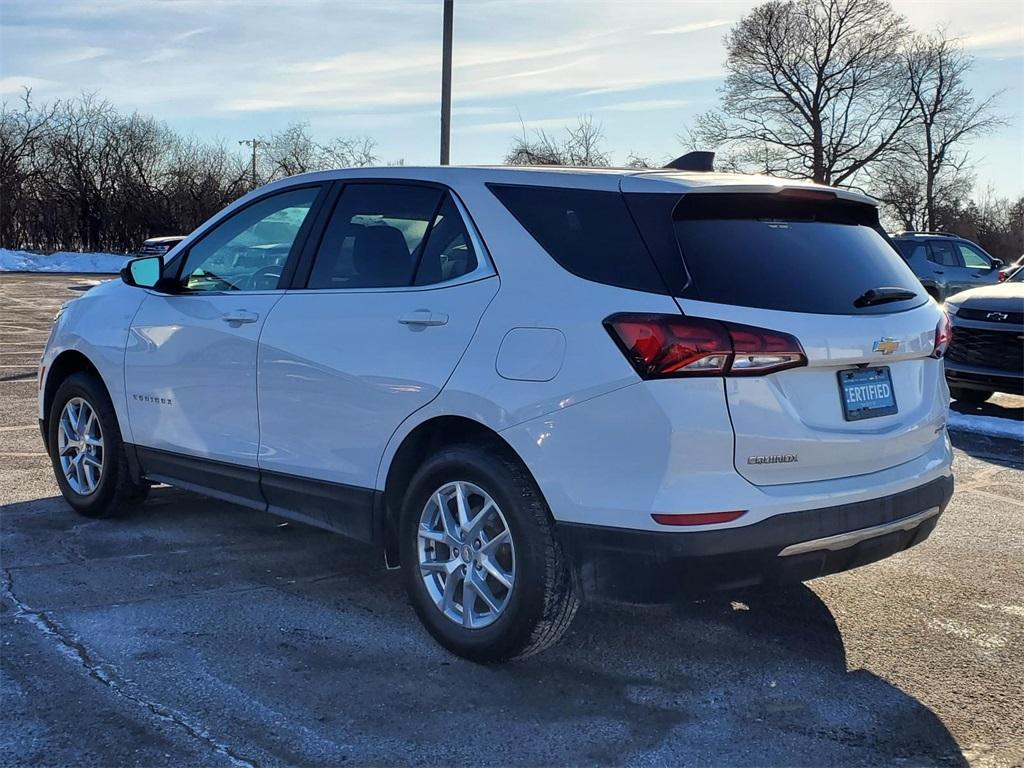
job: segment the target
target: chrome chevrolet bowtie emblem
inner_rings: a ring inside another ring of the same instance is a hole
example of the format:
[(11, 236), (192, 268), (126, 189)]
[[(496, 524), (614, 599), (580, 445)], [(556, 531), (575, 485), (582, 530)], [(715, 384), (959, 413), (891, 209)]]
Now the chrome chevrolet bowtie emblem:
[(986, 319), (995, 321), (1000, 322), (1004, 321), (1008, 318), (1008, 314), (1001, 312), (990, 312), (986, 314)]
[(883, 355), (888, 355), (893, 353), (900, 347), (900, 342), (892, 338), (886, 337), (874, 342), (873, 349), (874, 352), (879, 352)]

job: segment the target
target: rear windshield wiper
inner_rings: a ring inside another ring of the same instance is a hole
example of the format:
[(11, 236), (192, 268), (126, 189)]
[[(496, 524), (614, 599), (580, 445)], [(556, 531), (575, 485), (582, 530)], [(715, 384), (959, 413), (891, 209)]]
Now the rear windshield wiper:
[(854, 301), (854, 306), (859, 308), (915, 298), (917, 294), (911, 290), (895, 287), (881, 287), (877, 288), (869, 289)]

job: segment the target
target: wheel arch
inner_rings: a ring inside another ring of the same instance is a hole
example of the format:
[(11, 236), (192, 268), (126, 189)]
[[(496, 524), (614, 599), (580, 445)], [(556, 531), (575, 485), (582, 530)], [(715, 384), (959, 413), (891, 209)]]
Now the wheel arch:
[(388, 564), (399, 565), (398, 542), (398, 520), (405, 490), (411, 478), (426, 457), (446, 446), (469, 443), (493, 448), (521, 465), (536, 485), (536, 481), (526, 464), (511, 445), (495, 430), (478, 421), (464, 416), (452, 415), (442, 415), (430, 418), (417, 425), (402, 439), (387, 468), (380, 508), (381, 535)]
[(76, 349), (67, 349), (60, 353), (52, 362), (47, 370), (43, 389), (42, 410), (42, 418), (44, 425), (44, 441), (48, 432), (48, 424), (53, 400), (60, 385), (70, 376), (76, 373), (88, 373), (94, 376), (106, 390), (109, 397), (110, 390), (95, 364), (83, 353)]

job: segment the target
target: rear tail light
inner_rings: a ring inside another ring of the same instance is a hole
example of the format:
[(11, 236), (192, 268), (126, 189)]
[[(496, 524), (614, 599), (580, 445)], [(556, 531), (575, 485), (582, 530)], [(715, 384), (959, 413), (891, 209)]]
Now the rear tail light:
[(791, 335), (759, 328), (722, 321), (674, 315), (622, 313), (611, 316), (605, 320), (606, 328), (640, 376), (646, 379), (653, 378), (695, 376), (730, 376), (759, 375), (805, 365), (807, 360), (799, 341)]
[(947, 312), (943, 310), (942, 315), (936, 327), (935, 334), (933, 351), (931, 356), (934, 358), (942, 358), (947, 350), (952, 338), (952, 327)]

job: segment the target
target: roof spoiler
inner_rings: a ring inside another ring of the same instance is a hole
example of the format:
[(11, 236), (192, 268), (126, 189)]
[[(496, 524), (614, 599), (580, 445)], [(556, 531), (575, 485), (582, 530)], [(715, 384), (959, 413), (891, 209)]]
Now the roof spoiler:
[(711, 151), (691, 151), (669, 162), (663, 168), (682, 171), (703, 172), (712, 172), (714, 169), (713, 165), (715, 153)]

